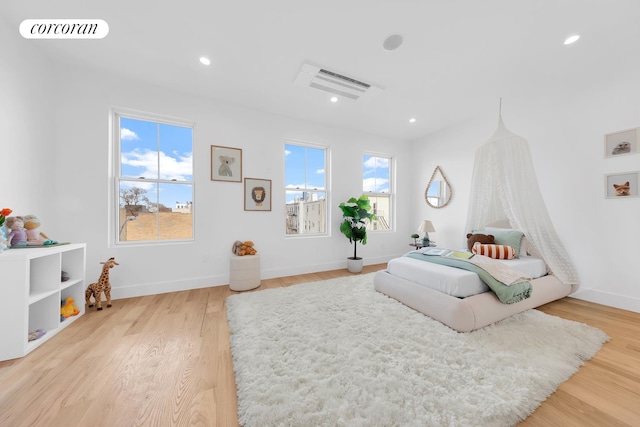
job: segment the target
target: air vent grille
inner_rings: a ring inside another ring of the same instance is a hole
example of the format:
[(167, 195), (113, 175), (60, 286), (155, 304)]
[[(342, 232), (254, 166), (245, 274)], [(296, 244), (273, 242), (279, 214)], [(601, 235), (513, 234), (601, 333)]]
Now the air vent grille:
[(355, 78), (308, 63), (303, 63), (294, 83), (301, 86), (309, 87), (343, 97), (347, 99), (356, 100), (369, 97), (382, 91), (382, 88)]

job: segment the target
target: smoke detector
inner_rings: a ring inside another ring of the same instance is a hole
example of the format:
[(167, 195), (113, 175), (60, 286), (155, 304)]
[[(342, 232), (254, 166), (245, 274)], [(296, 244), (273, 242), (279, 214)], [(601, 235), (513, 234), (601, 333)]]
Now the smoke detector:
[(379, 94), (384, 89), (363, 80), (305, 62), (302, 65), (294, 81), (294, 84), (320, 90), (349, 99), (356, 100), (367, 98)]

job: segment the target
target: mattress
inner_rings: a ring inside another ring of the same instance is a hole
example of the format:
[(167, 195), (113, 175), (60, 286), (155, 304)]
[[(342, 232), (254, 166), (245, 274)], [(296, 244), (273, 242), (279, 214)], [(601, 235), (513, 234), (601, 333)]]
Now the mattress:
[[(469, 271), (437, 264), (430, 263), (407, 257), (399, 257), (389, 261), (387, 270), (390, 274), (446, 294), (460, 298), (464, 298), (489, 291), (488, 286), (474, 273)], [(523, 257), (518, 259), (499, 261), (508, 265), (523, 274), (534, 279), (547, 274), (545, 262), (541, 259), (533, 257)]]

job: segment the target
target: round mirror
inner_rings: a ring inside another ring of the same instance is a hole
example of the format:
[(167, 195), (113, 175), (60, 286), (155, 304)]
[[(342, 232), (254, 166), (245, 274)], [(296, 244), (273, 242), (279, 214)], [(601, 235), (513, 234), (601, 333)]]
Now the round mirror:
[(424, 197), (427, 204), (434, 208), (441, 208), (445, 206), (450, 202), (452, 195), (452, 190), (450, 185), (439, 166), (437, 166), (434, 171), (425, 191)]

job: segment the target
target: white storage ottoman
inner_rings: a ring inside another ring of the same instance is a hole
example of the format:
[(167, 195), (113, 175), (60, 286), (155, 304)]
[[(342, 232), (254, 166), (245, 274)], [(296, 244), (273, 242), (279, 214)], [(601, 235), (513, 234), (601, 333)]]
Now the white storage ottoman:
[(232, 255), (230, 262), (230, 271), (229, 286), (232, 291), (244, 291), (253, 289), (259, 287), (261, 282), (260, 273), (260, 260), (259, 255), (248, 255), (242, 256)]

